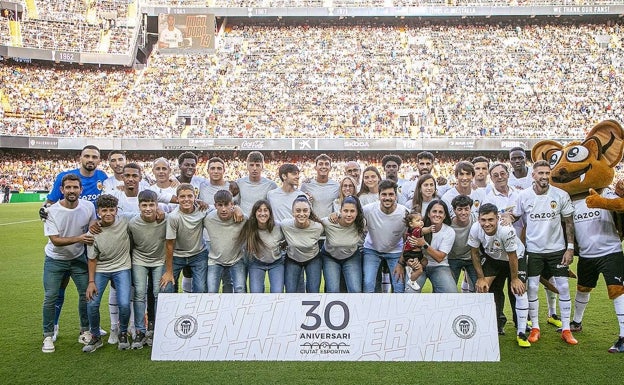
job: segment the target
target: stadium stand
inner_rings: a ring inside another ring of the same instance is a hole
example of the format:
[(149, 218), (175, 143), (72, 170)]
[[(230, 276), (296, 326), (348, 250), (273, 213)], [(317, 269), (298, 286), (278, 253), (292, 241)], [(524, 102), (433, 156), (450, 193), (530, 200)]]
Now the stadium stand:
[[(55, 176), (60, 172), (76, 167), (75, 151), (30, 151), (2, 149), (0, 153), (0, 185), (7, 181), (11, 186), (13, 190), (31, 190), (46, 191), (52, 187)], [(314, 159), (319, 153), (305, 152), (298, 153), (286, 152), (267, 152), (264, 175), (274, 180), (278, 180), (277, 171), (280, 165), (286, 162), (296, 163), (302, 171), (302, 179), (315, 176)], [(227, 163), (225, 179), (234, 180), (247, 175), (245, 159), (247, 153), (229, 152), (201, 152), (199, 156), (197, 171), (198, 175), (207, 176), (207, 161), (213, 156), (221, 156)], [(347, 161), (356, 159), (363, 166), (373, 165), (382, 170), (381, 159), (385, 153), (377, 152), (363, 152), (350, 154), (330, 153), (333, 159), (332, 166), (332, 175), (337, 176), (342, 175), (344, 171), (344, 165)], [(168, 158), (173, 168), (172, 174), (176, 175), (180, 172), (177, 168), (177, 153), (167, 152), (133, 152), (128, 154), (128, 159), (140, 164), (147, 176), (153, 180), (152, 167), (153, 160), (162, 156)], [(471, 159), (474, 154), (466, 153), (437, 153), (434, 174), (448, 177), (452, 182), (453, 166), (459, 160)], [(416, 153), (411, 153), (401, 153), (404, 163), (401, 168), (400, 175), (409, 178), (416, 172)], [(110, 175), (113, 173), (104, 159), (100, 167)], [(492, 153), (492, 158), (506, 155)], [(107, 152), (103, 151), (101, 156), (106, 157)]]
[[(106, 67), (15, 63), (7, 60), (0, 69), (3, 113), (0, 133), (10, 135), (144, 137), (238, 137), (261, 138), (290, 137), (457, 137), (583, 137), (582, 130), (605, 118), (624, 120), (624, 57), (621, 37), (622, 21), (616, 17), (606, 21), (582, 22), (571, 19), (535, 19), (459, 20), (411, 19), (388, 21), (365, 19), (296, 21), (290, 20), (253, 20), (227, 23), (220, 36), (217, 52), (179, 55), (153, 54), (146, 70)], [(193, 111), (195, 123), (190, 127), (179, 123), (181, 110)], [(75, 39), (64, 39), (64, 44), (77, 44)]]

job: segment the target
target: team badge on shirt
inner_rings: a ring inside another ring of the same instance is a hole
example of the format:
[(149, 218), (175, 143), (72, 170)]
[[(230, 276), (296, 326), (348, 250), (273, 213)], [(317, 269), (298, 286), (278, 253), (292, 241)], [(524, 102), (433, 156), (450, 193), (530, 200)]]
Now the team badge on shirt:
[(551, 209), (555, 210), (557, 207), (557, 202), (553, 200), (550, 203), (550, 205)]
[(102, 191), (104, 187), (103, 186), (103, 181), (99, 180), (97, 182), (97, 189), (101, 191)]

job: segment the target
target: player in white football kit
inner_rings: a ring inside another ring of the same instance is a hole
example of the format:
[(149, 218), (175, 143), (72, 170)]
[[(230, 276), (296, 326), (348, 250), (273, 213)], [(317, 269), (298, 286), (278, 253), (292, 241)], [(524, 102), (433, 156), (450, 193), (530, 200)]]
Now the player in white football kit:
[[(540, 332), (538, 316), (539, 303), (537, 294), (540, 276), (545, 271), (551, 272), (555, 279), (556, 286), (559, 292), (559, 302), (561, 311), (562, 331), (561, 338), (567, 343), (575, 346), (578, 342), (571, 333), (570, 328), (571, 307), (568, 280), (568, 266), (573, 262), (574, 246), (574, 226), (572, 216), (574, 210), (568, 193), (554, 186), (550, 185), (549, 181), (551, 170), (547, 161), (539, 161), (534, 164), (532, 176), (534, 180), (533, 187), (520, 192), (513, 214), (516, 219), (523, 218), (526, 224), (526, 248), (529, 261), (528, 266), (528, 285), (529, 313), (532, 323), (532, 329), (528, 339), (532, 344), (540, 339)], [(565, 225), (565, 240), (561, 223), (562, 218)]]
[(515, 304), (515, 310), (517, 317), (517, 342), (520, 347), (530, 347), (530, 342), (525, 334), (529, 305), (525, 286), (526, 280), (526, 266), (525, 249), (512, 226), (499, 225), (498, 207), (489, 203), (482, 205), (479, 209), (479, 222), (472, 225), (468, 239), (468, 244), (471, 248), (472, 261), (477, 273), (477, 279), (476, 288), (478, 292), (488, 292), (489, 288), (496, 278), (501, 276), (509, 279), (509, 285), (516, 299)]
[(167, 15), (167, 28), (161, 31), (159, 37), (159, 48), (176, 48), (181, 46), (184, 40), (183, 34), (175, 25), (175, 15)]
[[(570, 326), (572, 331), (581, 331), (584, 312), (590, 297), (590, 291), (595, 288), (598, 280), (599, 274), (602, 273), (606, 284), (609, 297), (613, 301), (619, 325), (619, 338), (608, 351), (614, 353), (624, 353), (624, 258), (621, 241), (616, 229), (611, 212), (604, 209), (588, 208), (584, 197), (573, 201), (574, 211), (574, 224), (579, 254), (579, 259), (577, 267), (578, 279), (575, 301), (574, 317)], [(605, 188), (600, 195), (606, 198), (613, 199), (619, 198), (614, 191)]]

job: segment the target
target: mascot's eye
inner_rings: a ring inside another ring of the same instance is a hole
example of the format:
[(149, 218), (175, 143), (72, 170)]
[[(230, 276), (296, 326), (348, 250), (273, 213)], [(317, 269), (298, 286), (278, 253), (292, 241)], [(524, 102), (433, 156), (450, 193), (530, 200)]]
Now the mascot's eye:
[(555, 151), (551, 156), (549, 160), (549, 164), (552, 169), (559, 161), (562, 155), (562, 152), (560, 151)]
[(579, 162), (583, 161), (588, 158), (589, 154), (589, 150), (586, 148), (582, 146), (574, 146), (567, 151), (566, 156), (567, 160), (573, 162)]

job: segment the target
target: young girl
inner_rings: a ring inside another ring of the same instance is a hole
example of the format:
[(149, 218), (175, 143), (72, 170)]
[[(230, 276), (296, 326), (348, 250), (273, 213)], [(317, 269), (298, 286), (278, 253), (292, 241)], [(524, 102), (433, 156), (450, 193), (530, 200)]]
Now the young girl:
[[(420, 289), (420, 285), (416, 281), (422, 274), (427, 264), (427, 260), (423, 255), (421, 247), (413, 245), (408, 241), (404, 242), (403, 259), (406, 263), (405, 270), (406, 268), (407, 285), (416, 291)], [(408, 229), (406, 233), (406, 238), (408, 237), (421, 238), (424, 234), (424, 223), (422, 215), (418, 212), (411, 212), (405, 216), (404, 221)], [(420, 264), (416, 263), (417, 260)]]

